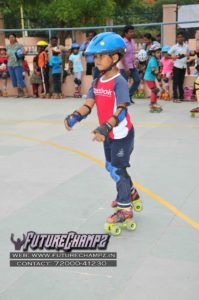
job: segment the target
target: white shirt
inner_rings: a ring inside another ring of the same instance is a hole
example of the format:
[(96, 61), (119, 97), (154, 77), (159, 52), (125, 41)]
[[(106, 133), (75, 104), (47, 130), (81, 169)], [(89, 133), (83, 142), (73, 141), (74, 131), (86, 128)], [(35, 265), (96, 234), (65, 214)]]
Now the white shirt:
[[(186, 55), (189, 54), (189, 49), (187, 43), (184, 42), (183, 45), (181, 45), (177, 43), (176, 45), (172, 46), (170, 50), (169, 49), (168, 54), (177, 56), (181, 54), (182, 54)], [(174, 60), (174, 67), (178, 68), (183, 69), (187, 67), (187, 57), (182, 57), (184, 58)]]

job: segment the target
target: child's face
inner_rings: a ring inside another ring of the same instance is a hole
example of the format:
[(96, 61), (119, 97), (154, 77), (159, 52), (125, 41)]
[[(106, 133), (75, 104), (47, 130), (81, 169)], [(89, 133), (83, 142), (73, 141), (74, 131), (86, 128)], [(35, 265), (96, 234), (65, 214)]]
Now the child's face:
[(155, 51), (154, 56), (158, 59), (159, 59), (161, 55), (161, 51), (159, 50), (157, 51)]
[(163, 55), (164, 58), (168, 59), (170, 56), (168, 53), (169, 52), (164, 52)]
[(42, 50), (42, 47), (38, 46), (37, 47), (37, 51), (39, 54)]
[(0, 56), (6, 56), (6, 50), (5, 49), (1, 49), (0, 52)]
[(107, 69), (113, 62), (112, 58), (108, 55), (104, 54), (96, 54), (94, 55), (95, 63), (96, 66), (99, 70), (100, 71)]
[(73, 54), (78, 54), (79, 50), (78, 48), (74, 48), (73, 50)]

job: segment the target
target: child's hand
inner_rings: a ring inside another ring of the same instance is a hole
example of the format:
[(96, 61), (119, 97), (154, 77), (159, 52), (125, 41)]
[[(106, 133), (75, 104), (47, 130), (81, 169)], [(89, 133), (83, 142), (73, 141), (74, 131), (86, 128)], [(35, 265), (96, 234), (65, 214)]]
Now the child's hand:
[(105, 141), (105, 136), (99, 133), (95, 133), (93, 130), (92, 134), (93, 132), (94, 136), (92, 140), (94, 141), (103, 142)]
[(127, 77), (130, 77), (131, 73), (129, 69), (125, 69), (125, 74), (126, 72)]

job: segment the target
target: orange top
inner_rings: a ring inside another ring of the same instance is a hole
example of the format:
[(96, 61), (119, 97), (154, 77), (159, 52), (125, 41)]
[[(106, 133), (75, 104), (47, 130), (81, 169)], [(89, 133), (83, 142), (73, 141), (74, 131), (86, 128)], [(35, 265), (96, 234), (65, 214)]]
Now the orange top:
[(38, 67), (43, 68), (45, 68), (48, 62), (48, 56), (46, 52), (44, 51), (42, 51), (38, 56)]

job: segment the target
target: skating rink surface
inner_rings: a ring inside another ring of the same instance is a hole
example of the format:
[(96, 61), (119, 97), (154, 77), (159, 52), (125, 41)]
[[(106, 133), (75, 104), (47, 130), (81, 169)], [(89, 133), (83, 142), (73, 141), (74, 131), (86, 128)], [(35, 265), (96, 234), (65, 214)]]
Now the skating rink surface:
[(52, 100), (1, 98), (0, 105), (0, 218), (0, 300), (61, 300), (65, 299), (120, 300), (126, 299), (143, 300), (198, 300), (199, 274), (199, 115), (192, 119), (189, 112), (197, 103), (182, 103), (160, 102), (164, 110), (161, 114), (149, 113), (148, 100), (136, 100), (136, 104), (128, 107), (135, 127), (135, 147), (131, 160), (131, 167), (129, 171), (139, 191), (144, 204), (144, 211), (133, 214), (138, 227), (133, 233), (124, 229), (120, 236), (110, 238), (106, 252), (117, 252), (117, 267), (10, 267), (9, 253), (15, 251), (10, 239), (12, 232), (15, 239), (20, 238), (29, 231), (40, 233), (65, 233), (72, 231), (79, 233), (102, 233), (105, 220), (112, 212), (110, 204), (115, 197), (115, 185), (103, 167), (104, 159), (102, 143), (93, 142), (91, 132), (98, 124), (96, 110), (70, 132), (66, 131), (63, 124), (65, 115), (71, 113), (83, 103), (83, 99)]

